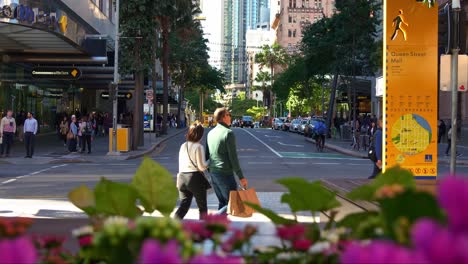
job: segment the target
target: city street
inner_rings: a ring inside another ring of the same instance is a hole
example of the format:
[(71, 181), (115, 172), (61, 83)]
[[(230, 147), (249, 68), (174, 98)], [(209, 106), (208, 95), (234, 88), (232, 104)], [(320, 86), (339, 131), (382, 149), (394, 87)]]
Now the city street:
[[(237, 146), (239, 157), (244, 174), (248, 178), (250, 185), (260, 192), (279, 192), (284, 191), (281, 186), (275, 183), (276, 179), (287, 177), (301, 177), (312, 181), (322, 179), (366, 179), (372, 169), (372, 165), (369, 160), (350, 157), (327, 150), (323, 153), (317, 153), (314, 145), (305, 141), (303, 136), (296, 134), (268, 129), (248, 129), (234, 128), (237, 140)], [(142, 158), (128, 161), (104, 160), (97, 162), (56, 164), (2, 164), (2, 171), (0, 175), (0, 198), (13, 199), (65, 199), (69, 190), (82, 184), (92, 186), (98, 182), (101, 177), (123, 182), (129, 182), (140, 163)], [(184, 134), (180, 134), (162, 144), (152, 154), (151, 158), (165, 167), (175, 176), (178, 169), (178, 153), (180, 145), (184, 142)], [(439, 176), (446, 174), (449, 169), (447, 164), (439, 164)], [(468, 174), (468, 166), (457, 165), (458, 173)]]

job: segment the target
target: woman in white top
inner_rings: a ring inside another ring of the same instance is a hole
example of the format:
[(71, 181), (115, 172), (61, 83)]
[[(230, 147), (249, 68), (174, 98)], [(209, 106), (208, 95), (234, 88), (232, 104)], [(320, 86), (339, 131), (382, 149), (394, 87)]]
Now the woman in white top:
[(202, 124), (192, 124), (186, 136), (187, 141), (181, 145), (179, 153), (179, 172), (177, 176), (177, 187), (179, 191), (180, 205), (175, 215), (182, 220), (191, 206), (192, 198), (195, 197), (200, 213), (200, 220), (207, 212), (207, 189), (211, 188), (211, 187), (203, 172), (207, 169), (208, 165), (205, 159), (205, 151), (203, 145), (200, 144), (204, 131)]

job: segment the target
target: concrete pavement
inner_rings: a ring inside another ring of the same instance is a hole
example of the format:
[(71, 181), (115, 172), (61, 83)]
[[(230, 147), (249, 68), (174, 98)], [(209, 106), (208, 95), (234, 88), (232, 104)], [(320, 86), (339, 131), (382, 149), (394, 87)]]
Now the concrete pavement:
[[(342, 140), (334, 138), (327, 138), (326, 141), (325, 148), (346, 155), (357, 158), (368, 159), (367, 154), (367, 149), (362, 148), (358, 150), (352, 148), (350, 140)], [(447, 143), (438, 143), (438, 162), (441, 164), (450, 164), (450, 156), (445, 155), (445, 151), (447, 147)], [(457, 148), (458, 153), (463, 154), (459, 157), (457, 157), (457, 165), (468, 165), (468, 147), (460, 144)], [(309, 138), (305, 138), (306, 141), (315, 144), (315, 140)]]
[(124, 160), (135, 159), (151, 153), (162, 143), (182, 133), (186, 133), (187, 129), (168, 128), (168, 134), (156, 137), (154, 133), (144, 133), (144, 146), (140, 147), (136, 151), (122, 152), (118, 155), (108, 155), (109, 149), (109, 136), (104, 136), (96, 137), (92, 143), (92, 151), (90, 154), (84, 153), (72, 153), (68, 152), (67, 148), (54, 132), (36, 135), (35, 152), (32, 159), (24, 159), (25, 149), (24, 142), (20, 141), (16, 138), (9, 158), (0, 158), (0, 164), (25, 164), (25, 162), (29, 164), (52, 164), (75, 163), (82, 163), (103, 162), (117, 160)]

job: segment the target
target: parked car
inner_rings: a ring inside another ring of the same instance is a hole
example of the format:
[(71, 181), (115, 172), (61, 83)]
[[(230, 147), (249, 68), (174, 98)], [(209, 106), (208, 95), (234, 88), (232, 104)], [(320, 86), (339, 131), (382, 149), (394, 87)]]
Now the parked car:
[(295, 133), (299, 132), (299, 127), (301, 123), (302, 120), (300, 119), (294, 119), (293, 121), (292, 119), (291, 125), (289, 127), (289, 131), (291, 132), (295, 132)]
[(323, 119), (315, 118), (311, 118), (307, 123), (304, 129), (304, 136), (308, 137), (312, 137), (314, 128), (317, 124), (317, 122), (321, 122), (325, 124), (325, 121)]
[(304, 134), (305, 127), (306, 127), (308, 123), (308, 119), (302, 119), (300, 125), (298, 127), (298, 133), (300, 134)]
[(243, 116), (241, 121), (241, 125), (242, 129), (244, 127), (249, 127), (254, 128), (253, 118), (250, 116)]
[(272, 123), (272, 129), (278, 130), (281, 129), (284, 123), (280, 118), (274, 118), (274, 119)]
[(288, 119), (286, 119), (283, 123), (282, 130), (285, 131), (289, 131), (289, 128), (291, 124), (291, 121)]

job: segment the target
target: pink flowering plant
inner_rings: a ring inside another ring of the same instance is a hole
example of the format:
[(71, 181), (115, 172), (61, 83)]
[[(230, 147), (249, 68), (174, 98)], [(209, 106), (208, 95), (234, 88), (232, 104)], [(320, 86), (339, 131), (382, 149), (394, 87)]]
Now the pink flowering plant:
[[(350, 214), (338, 220), (337, 215), (340, 205), (335, 194), (317, 182), (309, 182), (300, 178), (287, 178), (278, 180), (288, 191), (281, 196), (281, 201), (290, 207), (292, 217), (287, 218), (253, 204), (247, 204), (269, 218), (275, 224), (275, 233), (270, 245), (263, 247), (254, 246), (258, 227), (246, 224), (243, 228), (233, 227), (226, 215), (204, 215), (200, 221), (181, 221), (169, 217), (176, 204), (177, 196), (175, 184), (168, 171), (146, 158), (130, 184), (116, 183), (104, 179), (92, 190), (82, 186), (70, 192), (70, 200), (90, 215), (90, 225), (74, 230), (73, 234), (81, 247), (76, 257), (63, 250), (63, 240), (55, 237), (29, 237), (24, 234), (32, 221), (27, 219), (0, 219), (0, 262), (49, 263), (259, 263), (468, 263), (468, 225), (465, 207), (468, 202), (468, 179), (448, 175), (440, 181), (435, 194), (418, 189), (411, 173), (398, 167), (390, 169), (366, 185), (359, 187), (348, 194), (347, 199), (371, 202), (378, 206), (376, 210)], [(331, 218), (327, 223), (307, 222), (300, 222), (297, 215), (306, 212), (314, 216), (316, 212), (325, 212)], [(164, 217), (143, 217), (143, 212), (152, 213), (158, 210)]]

